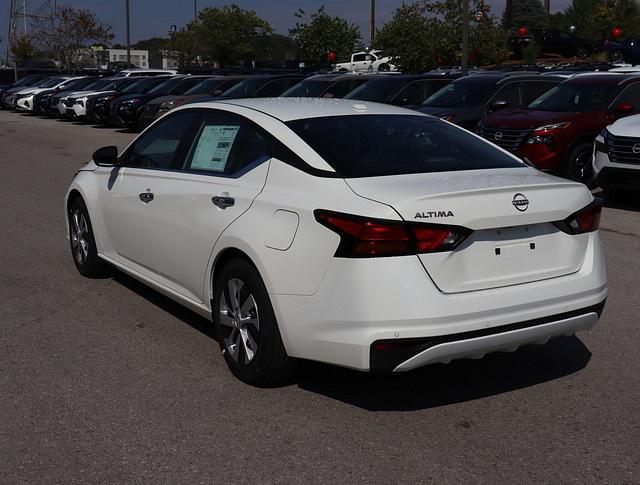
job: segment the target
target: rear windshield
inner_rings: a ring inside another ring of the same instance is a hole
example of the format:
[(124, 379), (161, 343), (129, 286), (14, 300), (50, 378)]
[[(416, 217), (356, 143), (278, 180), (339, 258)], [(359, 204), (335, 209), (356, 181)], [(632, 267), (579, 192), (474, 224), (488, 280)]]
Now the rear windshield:
[(476, 106), (482, 104), (485, 100), (493, 91), (496, 84), (496, 79), (483, 79), (478, 76), (474, 76), (473, 79), (467, 79), (451, 83), (441, 89), (428, 98), (423, 102), (423, 106), (454, 108), (468, 106)]
[(521, 167), (525, 165), (486, 142), (463, 130), (433, 118), (413, 115), (351, 115), (305, 119), (292, 121), (286, 124), (321, 156), (341, 177), (348, 178), (500, 168)]
[(617, 92), (618, 86), (614, 84), (594, 83), (593, 84), (581, 82), (582, 83), (563, 83), (556, 86), (539, 97), (530, 104), (528, 108), (537, 110), (559, 112), (578, 112), (597, 111), (605, 108), (612, 96)]

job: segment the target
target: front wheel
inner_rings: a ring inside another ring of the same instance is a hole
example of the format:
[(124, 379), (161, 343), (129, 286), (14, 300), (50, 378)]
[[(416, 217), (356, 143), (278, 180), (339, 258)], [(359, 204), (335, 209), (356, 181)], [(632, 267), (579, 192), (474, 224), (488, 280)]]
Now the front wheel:
[(389, 72), (390, 70), (390, 65), (385, 63), (383, 64), (382, 64), (378, 67), (378, 71), (381, 72)]
[(69, 206), (68, 216), (69, 226), (69, 236), (72, 254), (75, 265), (79, 272), (84, 276), (91, 278), (99, 278), (106, 275), (106, 265), (103, 261), (99, 259), (96, 245), (88, 212), (85, 204), (81, 197), (76, 197)]
[(233, 374), (241, 380), (249, 384), (260, 386), (279, 384), (288, 378), (292, 369), (292, 364), (285, 350), (271, 303), (265, 286), (258, 272), (248, 261), (238, 258), (227, 262), (214, 281), (214, 296), (212, 308), (214, 329), (226, 362)]
[(592, 159), (592, 145), (589, 143), (581, 143), (572, 149), (566, 160), (563, 172), (563, 176), (572, 180), (582, 182), (590, 188), (595, 188), (595, 183), (593, 174)]

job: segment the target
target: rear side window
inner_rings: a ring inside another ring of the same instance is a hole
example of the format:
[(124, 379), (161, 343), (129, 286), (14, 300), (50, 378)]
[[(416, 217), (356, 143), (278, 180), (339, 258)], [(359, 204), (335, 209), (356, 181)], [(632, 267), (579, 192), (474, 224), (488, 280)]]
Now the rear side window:
[(429, 117), (409, 115), (352, 115), (306, 119), (291, 121), (286, 124), (318, 153), (342, 177), (347, 178), (486, 169), (498, 168), (521, 167), (525, 165), (466, 131)]

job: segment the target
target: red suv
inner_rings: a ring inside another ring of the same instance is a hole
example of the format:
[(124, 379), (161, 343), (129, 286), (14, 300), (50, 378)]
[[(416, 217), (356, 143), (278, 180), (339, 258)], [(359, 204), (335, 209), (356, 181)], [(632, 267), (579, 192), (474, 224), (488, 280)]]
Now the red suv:
[(535, 100), (527, 108), (505, 109), (487, 116), (479, 125), (479, 132), (483, 137), (523, 158), (542, 170), (555, 172), (572, 179), (587, 182), (592, 180), (591, 160), (594, 140), (601, 130), (618, 118), (635, 113), (640, 109), (640, 75), (600, 73), (596, 74), (580, 74), (559, 84)]

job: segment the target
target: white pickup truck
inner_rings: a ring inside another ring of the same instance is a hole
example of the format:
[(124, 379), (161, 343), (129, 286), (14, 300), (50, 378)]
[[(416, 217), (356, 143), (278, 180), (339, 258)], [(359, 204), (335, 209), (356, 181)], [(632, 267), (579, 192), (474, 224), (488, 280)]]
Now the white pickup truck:
[(372, 50), (368, 52), (358, 52), (351, 55), (351, 62), (339, 63), (335, 65), (334, 70), (345, 72), (349, 71), (354, 72), (385, 72), (397, 70), (396, 66), (392, 64), (390, 57), (383, 57), (381, 51)]

